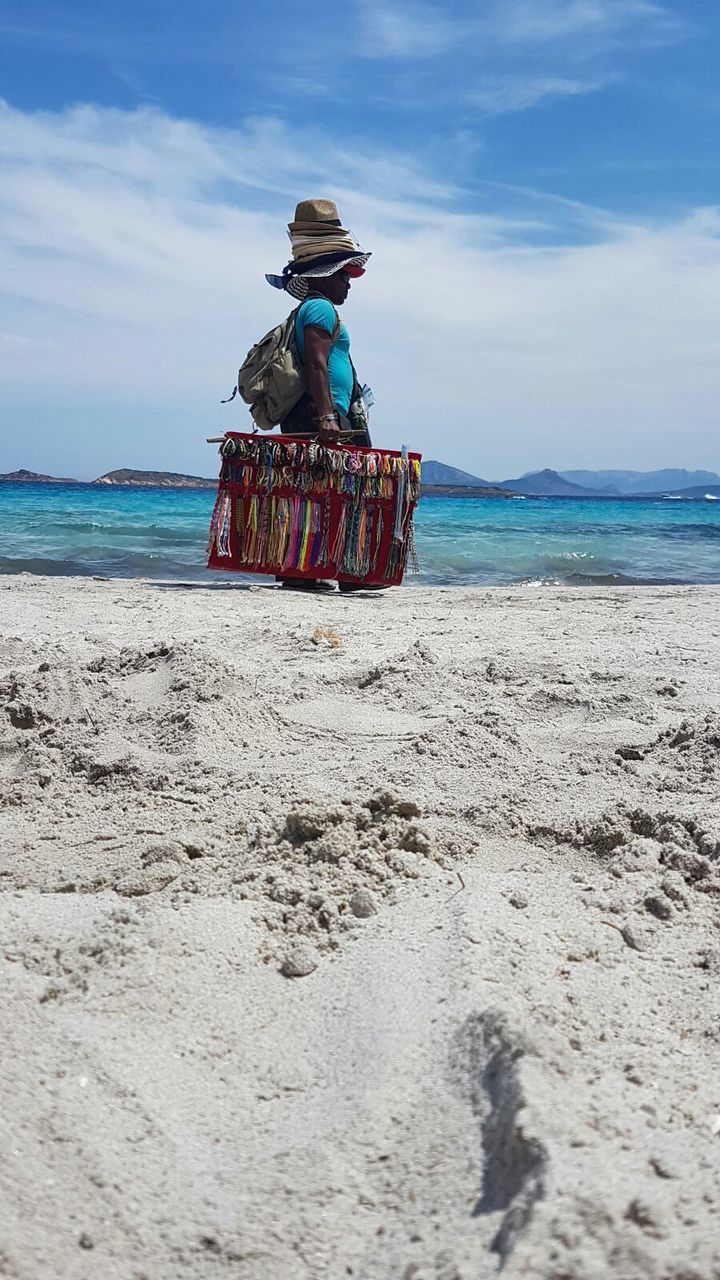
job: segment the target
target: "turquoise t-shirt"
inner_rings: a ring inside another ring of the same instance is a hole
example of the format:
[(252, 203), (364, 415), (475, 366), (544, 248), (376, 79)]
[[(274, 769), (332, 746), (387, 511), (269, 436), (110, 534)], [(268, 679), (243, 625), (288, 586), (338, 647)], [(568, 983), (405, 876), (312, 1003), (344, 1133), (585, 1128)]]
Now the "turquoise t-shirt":
[[(350, 342), (347, 327), (342, 322), (337, 339), (331, 346), (328, 361), (328, 371), (331, 397), (335, 405), (342, 413), (347, 414), (350, 405), (354, 381), (350, 355)], [(328, 300), (321, 298), (311, 298), (302, 304), (296, 315), (295, 328), (296, 342), (300, 358), (304, 363), (305, 353), (304, 328), (310, 325), (326, 330), (330, 335), (335, 331), (337, 313), (334, 307)]]

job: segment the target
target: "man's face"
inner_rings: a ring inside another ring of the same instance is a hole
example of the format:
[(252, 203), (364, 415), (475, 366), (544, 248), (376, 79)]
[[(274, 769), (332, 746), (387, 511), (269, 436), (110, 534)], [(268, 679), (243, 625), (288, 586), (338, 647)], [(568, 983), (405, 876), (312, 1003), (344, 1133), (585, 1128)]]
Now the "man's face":
[(350, 288), (350, 278), (342, 268), (324, 280), (322, 291), (325, 296), (336, 306), (342, 305), (346, 301)]

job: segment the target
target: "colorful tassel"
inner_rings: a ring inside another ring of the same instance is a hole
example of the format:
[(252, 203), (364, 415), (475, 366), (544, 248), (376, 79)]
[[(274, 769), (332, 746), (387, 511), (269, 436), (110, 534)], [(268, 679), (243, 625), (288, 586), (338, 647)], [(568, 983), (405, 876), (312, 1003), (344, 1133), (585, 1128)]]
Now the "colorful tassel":
[(340, 516), (333, 543), (331, 555), (331, 564), (337, 567), (339, 566), (343, 555), (347, 530), (347, 504), (343, 503), (341, 509)]
[(255, 551), (258, 523), (258, 499), (257, 495), (252, 495), (249, 500), (248, 510), (243, 544), (242, 561), (248, 565), (255, 563)]
[(212, 553), (213, 545), (217, 555), (221, 557), (229, 557), (231, 553), (230, 548), (230, 534), (232, 507), (230, 491), (221, 489), (218, 495), (211, 520), (208, 554)]

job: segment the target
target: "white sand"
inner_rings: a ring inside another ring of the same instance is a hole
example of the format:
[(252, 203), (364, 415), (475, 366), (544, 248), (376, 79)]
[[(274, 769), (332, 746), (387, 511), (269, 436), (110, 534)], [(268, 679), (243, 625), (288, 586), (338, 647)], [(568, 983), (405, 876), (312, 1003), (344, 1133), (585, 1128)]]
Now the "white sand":
[(497, 1274), (557, 1280), (711, 1280), (720, 1276), (720, 1021), (720, 589), (399, 591), (365, 599), (301, 597), (263, 588), (21, 578), (0, 580), (0, 790), (3, 984), (0, 1275), (15, 1280), (340, 1280), (477, 1280)]

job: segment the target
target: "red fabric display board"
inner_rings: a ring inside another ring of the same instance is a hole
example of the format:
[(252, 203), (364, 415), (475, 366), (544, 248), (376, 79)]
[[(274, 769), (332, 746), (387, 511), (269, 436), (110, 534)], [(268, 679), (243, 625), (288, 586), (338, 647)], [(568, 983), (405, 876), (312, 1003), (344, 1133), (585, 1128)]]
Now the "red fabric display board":
[(421, 454), (324, 444), (289, 436), (260, 437), (254, 434), (227, 433), (220, 450), (223, 460), (216, 503), (210, 526), (208, 568), (243, 572), (343, 580), (361, 580), (371, 584), (398, 585), (402, 580), (409, 554), (414, 559), (413, 515), (420, 493)]

